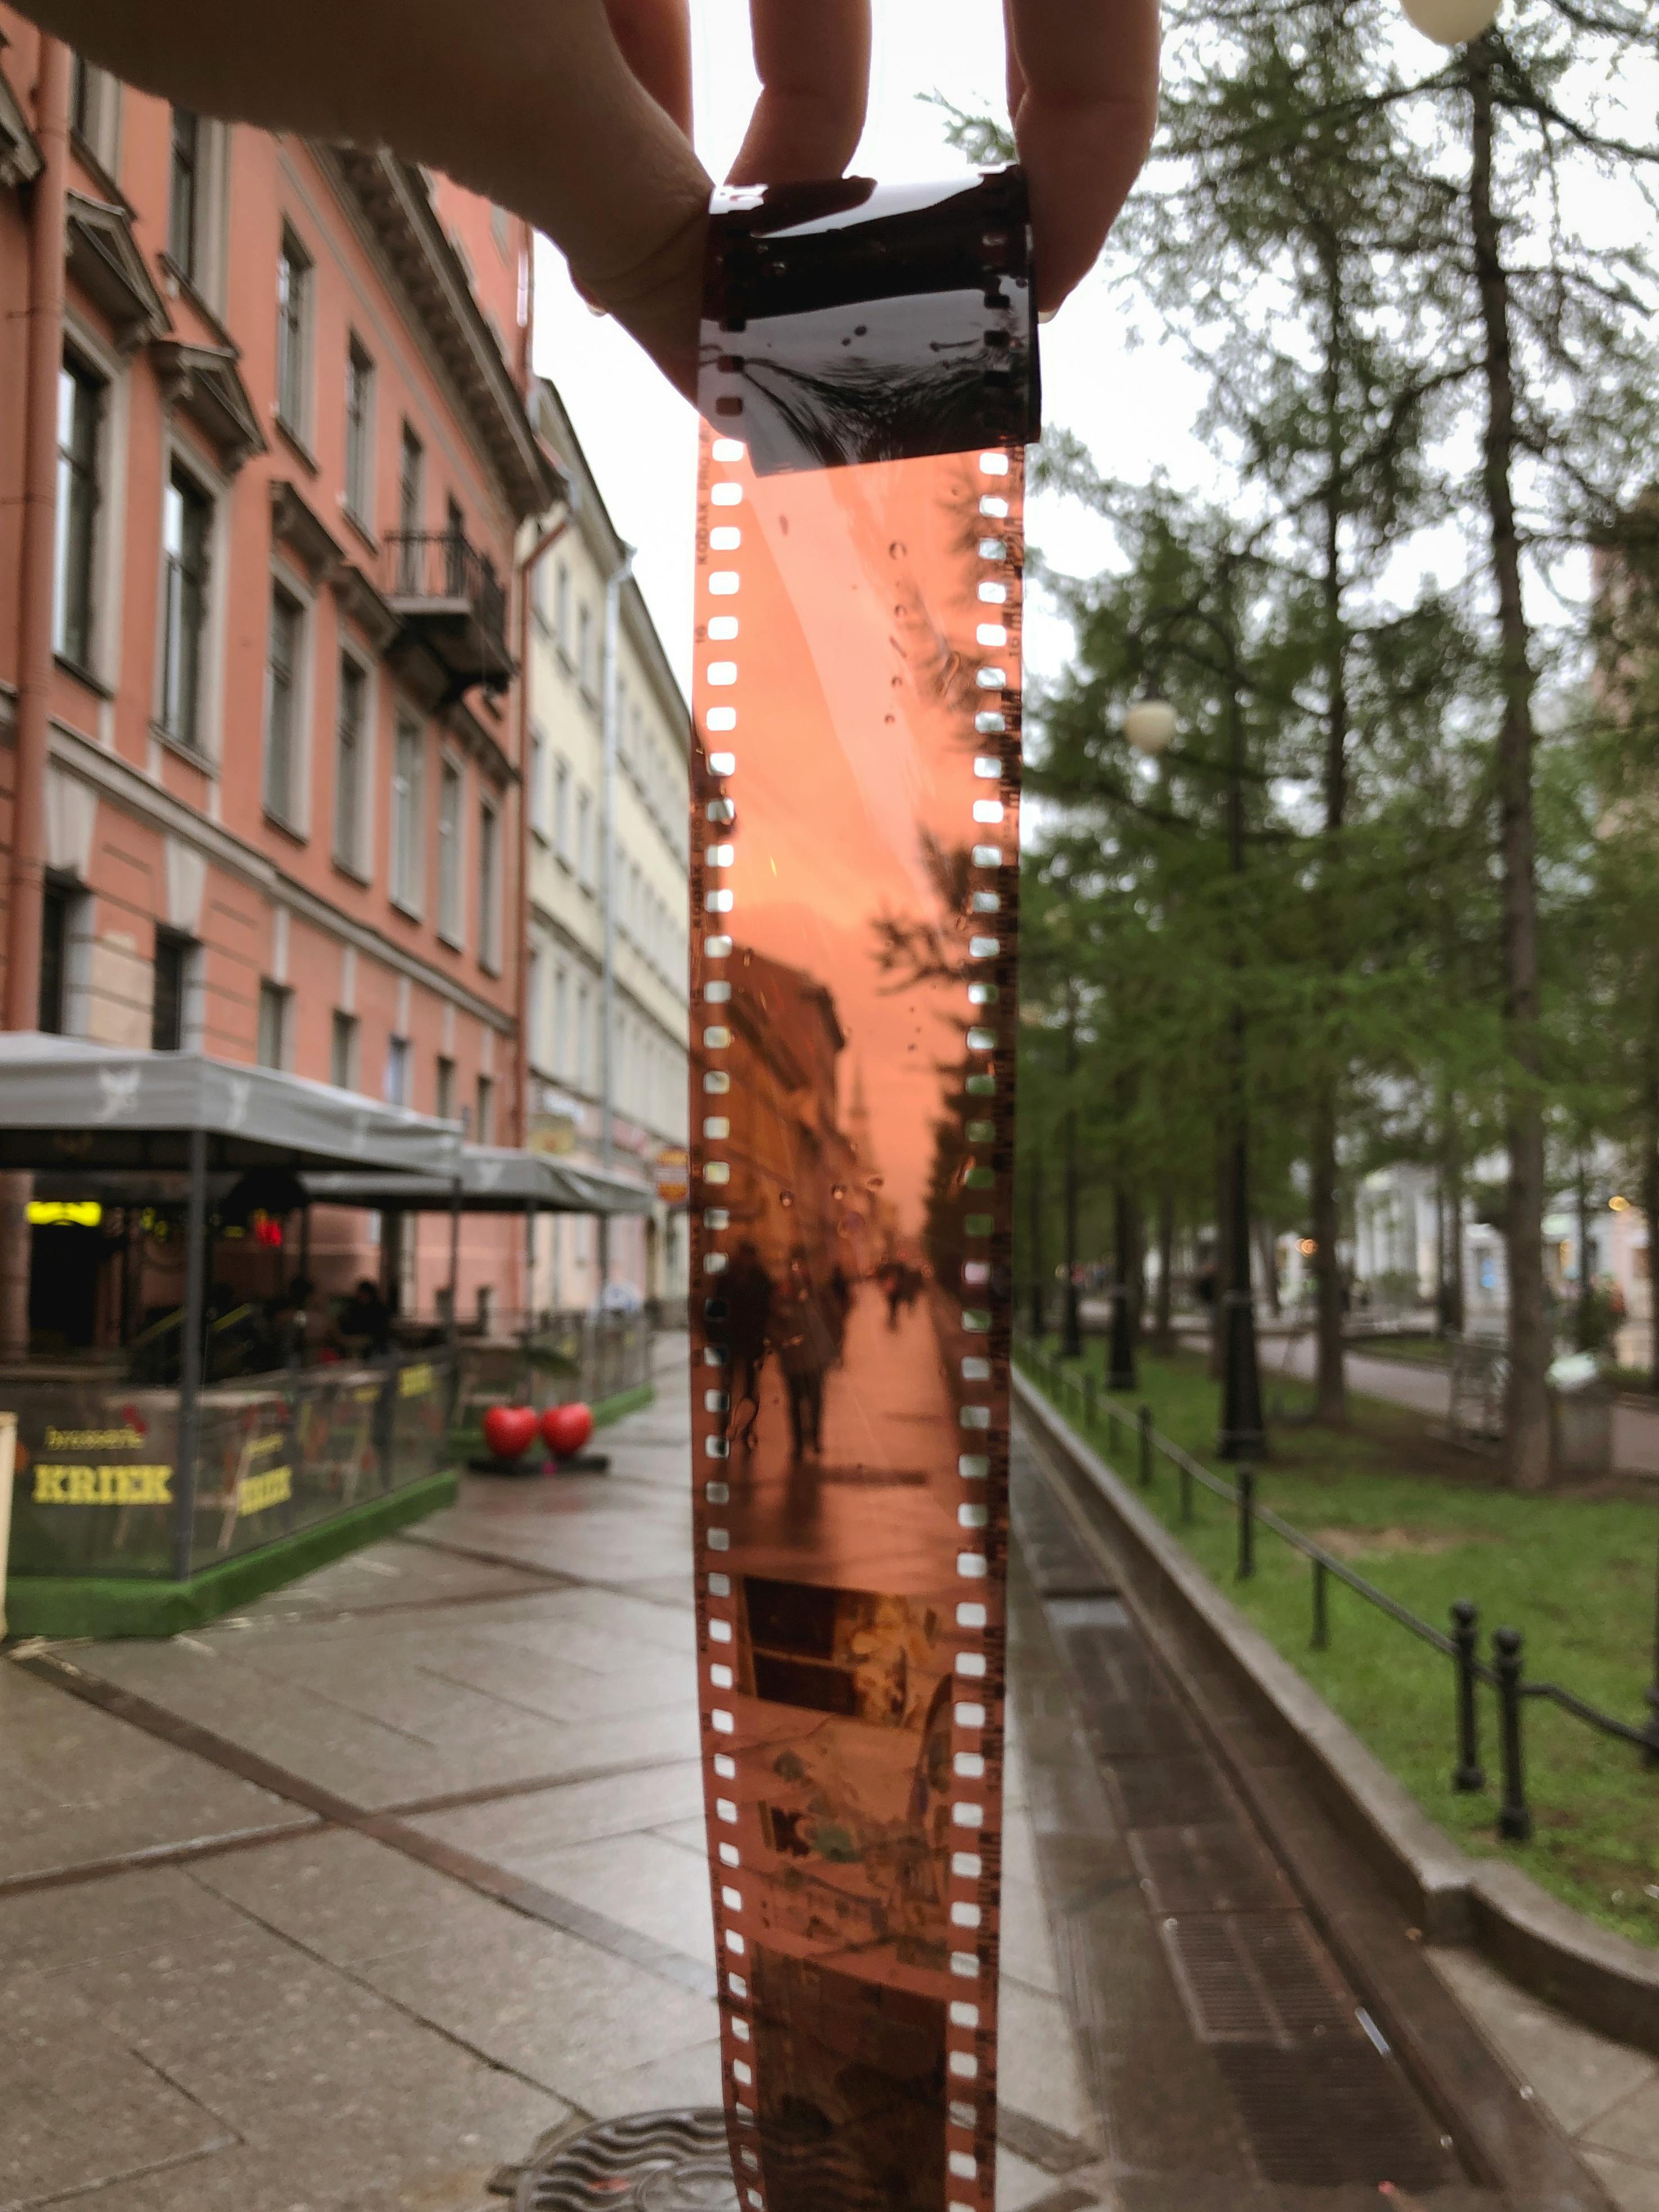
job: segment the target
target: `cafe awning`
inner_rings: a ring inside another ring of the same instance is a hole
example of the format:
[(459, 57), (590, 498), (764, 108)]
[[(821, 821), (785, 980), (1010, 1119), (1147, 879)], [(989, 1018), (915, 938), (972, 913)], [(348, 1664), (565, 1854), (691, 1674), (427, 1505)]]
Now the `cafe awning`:
[(182, 1170), (188, 1166), (191, 1136), (204, 1136), (209, 1173), (279, 1164), (296, 1169), (339, 1169), (364, 1162), (393, 1182), (408, 1175), (442, 1179), (447, 1192), (463, 1152), (460, 1127), (265, 1066), (222, 1062), (198, 1054), (126, 1050), (39, 1032), (0, 1032), (0, 1170)]
[[(524, 1213), (532, 1210), (565, 1213), (619, 1215), (649, 1213), (653, 1198), (647, 1184), (611, 1171), (512, 1148), (463, 1145), (460, 1156), (461, 1210), (471, 1212)], [(335, 1170), (307, 1174), (302, 1179), (313, 1202), (393, 1211), (447, 1211), (453, 1203), (451, 1181)]]

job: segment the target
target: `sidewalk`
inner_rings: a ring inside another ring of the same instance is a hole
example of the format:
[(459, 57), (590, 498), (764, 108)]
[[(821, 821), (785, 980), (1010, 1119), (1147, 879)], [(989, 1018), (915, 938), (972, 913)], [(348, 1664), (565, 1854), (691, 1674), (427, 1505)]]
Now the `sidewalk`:
[[(0, 2209), (61, 2203), (106, 2212), (483, 2212), (489, 2176), (566, 2118), (720, 2100), (696, 1710), (682, 1339), (663, 1345), (668, 1382), (659, 1404), (604, 1432), (608, 1477), (470, 1484), (459, 1507), (197, 1634), (165, 1643), (57, 1648), (0, 1667)], [(1000, 2174), (1004, 2212), (1025, 2212), (1094, 2157), (1043, 1915), (1016, 1757), (1010, 1820), (1004, 2095), (1024, 2127)], [(131, 1693), (124, 1717), (64, 1689), (66, 1663), (103, 1702)]]
[[(165, 1643), (14, 1649), (0, 1681), (0, 2212), (58, 2204), (124, 2212), (487, 2212), (490, 2177), (570, 2117), (719, 2102), (720, 2072), (696, 1713), (683, 1340), (665, 1341), (662, 1401), (605, 1432), (608, 1477), (469, 1484), (459, 1507), (200, 1633)], [(1122, 1925), (1146, 1919), (1135, 1885), (1097, 1878), (1111, 1837), (1054, 1683), (1023, 1658), (1022, 1692), (1011, 1710), (1004, 1895), (999, 2212), (1364, 2212), (1355, 2194), (1167, 2191), (1146, 2147), (1185, 2129), (1165, 2068), (1180, 2001), (1162, 1957), (1127, 1948)], [(1659, 2212), (1659, 2065), (1557, 2021), (1462, 1953), (1441, 1968), (1499, 2052), (1574, 2136), (1626, 2212)], [(1017, 1707), (1034, 1716), (1027, 1760)]]

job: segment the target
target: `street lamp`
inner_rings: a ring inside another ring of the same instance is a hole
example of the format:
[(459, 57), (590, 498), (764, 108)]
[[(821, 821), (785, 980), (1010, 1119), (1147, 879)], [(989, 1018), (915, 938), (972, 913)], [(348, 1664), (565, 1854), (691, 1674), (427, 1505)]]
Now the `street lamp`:
[(1435, 43), (1448, 47), (1465, 44), (1479, 37), (1490, 28), (1500, 11), (1501, 0), (1401, 0), (1403, 12), (1416, 28)]
[(1134, 702), (1125, 714), (1122, 727), (1126, 741), (1145, 758), (1157, 758), (1165, 751), (1176, 733), (1177, 721), (1175, 708), (1167, 701), (1151, 693)]

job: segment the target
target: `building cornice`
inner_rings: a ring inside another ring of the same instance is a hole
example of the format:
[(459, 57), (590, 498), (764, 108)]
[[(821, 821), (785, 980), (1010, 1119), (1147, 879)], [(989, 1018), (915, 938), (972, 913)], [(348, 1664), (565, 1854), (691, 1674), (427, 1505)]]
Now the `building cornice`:
[(50, 733), (50, 757), (66, 771), (94, 787), (114, 805), (186, 843), (216, 865), (311, 925), (428, 990), (505, 1036), (514, 1031), (514, 1017), (372, 927), (346, 915), (283, 870), (255, 848), (166, 791), (135, 767), (61, 722), (53, 721)]
[(312, 153), (338, 191), (362, 214), (412, 303), (416, 315), (477, 429), (516, 520), (545, 511), (562, 490), (558, 477), (534, 431), (521, 396), (479, 307), (459, 258), (442, 229), (419, 170), (387, 150), (310, 143)]
[(144, 343), (170, 335), (173, 326), (167, 308), (133, 235), (131, 211), (124, 205), (100, 201), (72, 189), (67, 195), (67, 264), (69, 276), (111, 324), (118, 349), (130, 354)]
[(152, 340), (150, 349), (165, 405), (189, 416), (212, 443), (228, 475), (234, 475), (248, 458), (268, 450), (256, 413), (237, 367), (238, 354), (232, 347), (207, 347), (169, 337)]

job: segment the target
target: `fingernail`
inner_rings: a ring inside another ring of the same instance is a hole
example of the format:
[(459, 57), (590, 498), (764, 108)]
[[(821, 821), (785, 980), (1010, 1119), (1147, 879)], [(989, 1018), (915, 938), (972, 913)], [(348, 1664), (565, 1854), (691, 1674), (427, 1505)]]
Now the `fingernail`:
[(1036, 318), (1038, 324), (1045, 325), (1052, 323), (1055, 319), (1059, 312), (1059, 308), (1049, 308), (1049, 309), (1039, 311)]
[(606, 307), (591, 300), (585, 300), (584, 304), (591, 315), (597, 319), (608, 319), (610, 312)]

